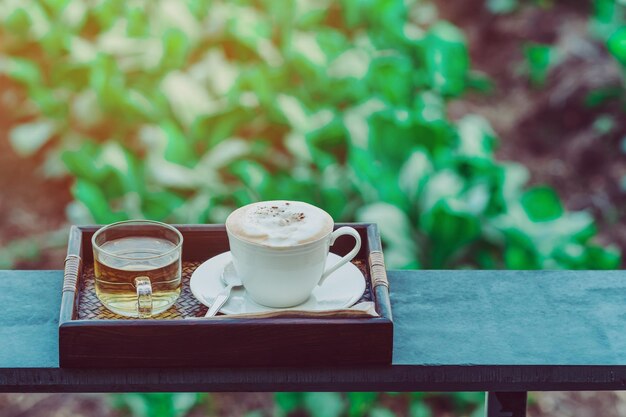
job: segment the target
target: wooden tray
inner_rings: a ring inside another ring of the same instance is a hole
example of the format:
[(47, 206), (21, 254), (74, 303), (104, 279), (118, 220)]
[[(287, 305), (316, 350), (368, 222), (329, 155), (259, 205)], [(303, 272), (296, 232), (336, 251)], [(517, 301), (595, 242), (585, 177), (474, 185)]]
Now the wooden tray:
[[(59, 327), (59, 355), (61, 367), (216, 367), (358, 365), (390, 364), (392, 355), (393, 327), (387, 280), (378, 230), (376, 224), (337, 224), (336, 228), (346, 225), (354, 227), (361, 235), (363, 246), (353, 262), (364, 274), (368, 285), (361, 301), (373, 300), (380, 317), (339, 319), (315, 318), (226, 318), (218, 320), (184, 320), (185, 317), (202, 317), (208, 309), (193, 297), (189, 288), (189, 279), (193, 271), (204, 261), (229, 249), (225, 227), (221, 225), (176, 225), (184, 237), (182, 257), (183, 265), (183, 290), (175, 305), (167, 311), (149, 319), (133, 319), (117, 315), (104, 308), (95, 295), (91, 238), (99, 226), (73, 226), (70, 232), (65, 270)], [(340, 238), (330, 250), (342, 256), (350, 250), (353, 240)]]

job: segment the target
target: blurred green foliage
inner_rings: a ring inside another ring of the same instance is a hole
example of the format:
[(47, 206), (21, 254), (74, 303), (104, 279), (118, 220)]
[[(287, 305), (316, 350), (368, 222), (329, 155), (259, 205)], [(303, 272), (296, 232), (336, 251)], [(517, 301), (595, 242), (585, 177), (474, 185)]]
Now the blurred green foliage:
[(626, 4), (620, 0), (594, 0), (592, 13), (590, 17), (589, 24), (590, 31), (597, 39), (606, 40), (619, 30), (625, 26), (626, 22)]
[[(606, 48), (606, 52), (614, 59), (622, 74), (621, 85), (610, 85), (588, 91), (584, 103), (589, 109), (598, 111), (603, 106), (617, 104), (616, 108), (626, 111), (626, 2), (622, 0), (592, 0), (588, 21), (589, 35)], [(531, 85), (535, 87), (545, 87), (547, 78), (551, 68), (559, 63), (559, 58), (556, 45), (542, 44), (527, 42), (523, 45), (525, 61), (525, 69)], [(604, 136), (612, 134), (621, 134), (618, 130), (619, 124), (614, 115), (600, 113), (594, 121), (593, 127), (599, 135)], [(517, 11), (524, 2), (520, 0), (487, 0), (486, 7), (492, 14), (503, 14)], [(620, 190), (626, 194), (626, 175), (621, 178)], [(551, 2), (542, 2), (538, 1), (531, 5), (549, 7)], [(626, 137), (622, 139), (621, 151), (625, 152)], [(611, 221), (616, 221), (615, 216), (611, 216)]]
[[(411, 417), (431, 417), (441, 413), (460, 416), (479, 417), (484, 416), (484, 392), (462, 392), (451, 394), (429, 393), (393, 393), (353, 392), (347, 393), (325, 392), (318, 393), (314, 392), (302, 393), (283, 392), (274, 394), (274, 409), (253, 409), (244, 414), (245, 417), (284, 417), (304, 415), (312, 417), (393, 417), (397, 415), (407, 415)], [(211, 396), (207, 394), (177, 393), (132, 393), (111, 395), (111, 404), (122, 416), (143, 417), (183, 417), (189, 415), (216, 415)]]
[[(590, 28), (595, 35), (606, 42), (607, 49), (620, 65), (622, 73), (622, 89), (600, 90), (592, 93), (588, 100), (595, 104), (607, 100), (618, 100), (621, 104), (622, 108), (626, 111), (626, 3), (618, 0), (595, 0), (594, 6), (594, 12), (590, 24)], [(626, 194), (626, 175), (623, 175), (620, 186), (621, 190)], [(626, 148), (623, 144), (626, 143), (626, 135), (622, 140), (622, 151), (626, 154)]]
[[(626, 112), (626, 2), (618, 0), (594, 0), (593, 12), (589, 20), (589, 26), (591, 34), (604, 43), (608, 52), (616, 61), (620, 67), (622, 75), (622, 88), (603, 88), (592, 91), (587, 95), (586, 104), (590, 107), (595, 107), (610, 101), (615, 101), (620, 104), (622, 109)], [(612, 132), (615, 124), (611, 117), (605, 116), (596, 121), (596, 126), (602, 134)], [(620, 188), (626, 194), (626, 175), (622, 177)], [(626, 135), (622, 140), (621, 151), (626, 154)]]
[[(233, 208), (256, 200), (289, 199), (308, 201), (324, 208), (337, 220), (376, 221), (381, 226), (389, 266), (398, 268), (615, 268), (619, 262), (618, 252), (589, 243), (596, 230), (589, 214), (565, 212), (552, 190), (525, 188), (529, 172), (522, 166), (494, 161), (495, 136), (485, 120), (471, 114), (456, 122), (447, 119), (447, 101), (462, 94), (473, 82), (465, 38), (454, 25), (440, 20), (416, 21), (425, 2), (377, 0), (307, 1), (215, 1), (25, 0), (4, 2), (0, 5), (1, 71), (23, 87), (24, 99), (16, 112), (22, 122), (10, 132), (10, 141), (21, 155), (47, 152), (46, 171), (51, 175), (73, 175), (75, 200), (70, 211), (73, 221), (105, 223), (131, 218), (146, 218), (185, 223), (222, 222)], [(541, 82), (546, 70), (545, 50), (530, 50), (531, 72)], [(611, 42), (616, 52), (622, 45), (619, 36)]]
[(436, 412), (457, 415), (476, 417), (484, 415), (484, 392), (463, 392), (451, 394), (425, 393), (388, 393), (354, 392), (345, 394), (337, 393), (275, 393), (275, 399), (276, 409), (273, 417), (286, 417), (304, 412), (312, 417), (393, 417), (397, 415), (407, 415), (411, 417), (433, 417)]
[(210, 409), (210, 397), (205, 394), (195, 393), (128, 393), (126, 394), (115, 394), (111, 396), (111, 401), (113, 408), (120, 410), (124, 415), (128, 415), (134, 417), (184, 417), (195, 407), (202, 403), (203, 408)]
[[(614, 57), (621, 67), (625, 77), (623, 80), (626, 91), (626, 3), (619, 0), (595, 0), (593, 14), (591, 15), (589, 25), (591, 34), (601, 41), (605, 42), (608, 52)], [(624, 100), (624, 91), (621, 91), (621, 99)], [(615, 98), (614, 95), (609, 98)]]
[(535, 87), (540, 87), (544, 85), (549, 72), (550, 68), (554, 63), (556, 59), (554, 49), (549, 45), (531, 43), (525, 44), (524, 53), (528, 68), (528, 74), (531, 84)]
[[(493, 155), (498, 141), (486, 120), (472, 114), (454, 122), (447, 117), (447, 101), (486, 83), (471, 72), (465, 36), (453, 25), (435, 18), (428, 3), (409, 0), (190, 1), (146, 0), (3, 0), (0, 5), (0, 71), (21, 87), (14, 116), (19, 122), (8, 136), (19, 155), (46, 154), (45, 172), (49, 175), (72, 175), (75, 179), (70, 215), (75, 222), (107, 223), (130, 218), (147, 218), (183, 223), (223, 222), (232, 208), (261, 199), (293, 199), (311, 202), (327, 210), (338, 221), (375, 221), (381, 226), (388, 265), (395, 268), (537, 268), (598, 269), (618, 267), (619, 252), (590, 243), (596, 229), (588, 213), (567, 213), (552, 188), (527, 188), (528, 171), (518, 164), (497, 162)], [(394, 416), (383, 400), (393, 394), (365, 393), (278, 393), (274, 415), (281, 417), (303, 411), (312, 417)], [(192, 394), (130, 394), (112, 397), (114, 405), (131, 416), (182, 416), (210, 401), (208, 396)], [(614, 0), (596, 0), (591, 29), (606, 41), (608, 49), (622, 65), (626, 65), (626, 37), (623, 6)], [(549, 46), (529, 44), (525, 50), (531, 83), (542, 85), (554, 58)], [(482, 415), (482, 393), (458, 393), (450, 398), (453, 411), (467, 415)], [(436, 394), (402, 394), (411, 417), (433, 416), (431, 402), (442, 398)], [(494, 14), (517, 10), (522, 0), (489, 0), (486, 4)], [(532, 1), (545, 7), (550, 2)]]
[(487, 9), (493, 14), (508, 14), (517, 11), (523, 4), (527, 4), (544, 8), (549, 8), (553, 5), (554, 1), (552, 0), (486, 0), (485, 4)]

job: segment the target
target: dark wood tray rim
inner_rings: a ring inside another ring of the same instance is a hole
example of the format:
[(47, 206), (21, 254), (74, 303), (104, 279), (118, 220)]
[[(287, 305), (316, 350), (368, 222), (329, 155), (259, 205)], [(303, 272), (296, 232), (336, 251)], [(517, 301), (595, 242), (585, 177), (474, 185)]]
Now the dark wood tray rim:
[[(83, 262), (93, 262), (91, 239), (92, 234), (105, 225), (75, 225), (71, 227), (67, 255), (65, 263), (64, 280), (62, 299), (59, 322), (59, 327), (90, 326), (106, 327), (111, 326), (135, 326), (139, 324), (150, 327), (155, 326), (219, 326), (248, 325), (252, 322), (257, 323), (262, 320), (264, 324), (273, 323), (277, 325), (300, 323), (310, 321), (337, 326), (348, 323), (365, 322), (392, 321), (391, 306), (389, 300), (388, 282), (385, 269), (379, 232), (376, 224), (370, 223), (336, 223), (335, 228), (350, 226), (355, 228), (366, 235), (365, 243), (357, 256), (367, 259), (372, 285), (372, 294), (376, 305), (376, 309), (380, 317), (349, 319), (303, 318), (272, 318), (266, 319), (252, 318), (248, 319), (240, 318), (222, 318), (218, 320), (195, 320), (173, 319), (162, 320), (146, 319), (119, 320), (111, 319), (74, 319), (78, 302), (78, 287), (82, 273)], [(172, 224), (184, 235), (224, 234), (226, 230), (224, 224)], [(185, 239), (183, 246), (183, 254), (190, 249), (192, 243)], [(377, 254), (378, 260), (372, 261), (371, 253)], [(89, 238), (84, 239), (85, 235)]]
[[(393, 326), (387, 279), (378, 229), (375, 224), (336, 224), (337, 228), (346, 225), (352, 226), (360, 233), (363, 244), (357, 257), (365, 268), (371, 284), (371, 292), (379, 317), (367, 318), (222, 318), (215, 320), (187, 320), (182, 318), (154, 319), (78, 319), (80, 279), (83, 275), (83, 262), (94, 262), (90, 238), (100, 226), (73, 226), (70, 231), (59, 323), (59, 362), (61, 367), (75, 368), (198, 367), (246, 367), (384, 365), (391, 363), (393, 347)], [(229, 249), (224, 225), (174, 225), (184, 236), (183, 261), (198, 262)], [(350, 242), (338, 240), (332, 251), (342, 255), (351, 249)]]

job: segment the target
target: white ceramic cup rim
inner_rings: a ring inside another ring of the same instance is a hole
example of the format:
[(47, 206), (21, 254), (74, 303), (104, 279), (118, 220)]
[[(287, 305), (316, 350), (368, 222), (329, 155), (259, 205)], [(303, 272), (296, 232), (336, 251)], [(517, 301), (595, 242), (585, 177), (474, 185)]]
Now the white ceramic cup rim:
[[(260, 248), (279, 251), (287, 251), (293, 249), (305, 248), (310, 245), (315, 245), (328, 238), (332, 234), (335, 229), (335, 225), (333, 221), (328, 232), (316, 240), (284, 246), (270, 245), (251, 241), (240, 236), (234, 233), (229, 229), (228, 224), (228, 217), (225, 222), (225, 227), (227, 232), (229, 236), (241, 242)], [(325, 213), (332, 219), (332, 217), (324, 210), (318, 207), (312, 206)]]

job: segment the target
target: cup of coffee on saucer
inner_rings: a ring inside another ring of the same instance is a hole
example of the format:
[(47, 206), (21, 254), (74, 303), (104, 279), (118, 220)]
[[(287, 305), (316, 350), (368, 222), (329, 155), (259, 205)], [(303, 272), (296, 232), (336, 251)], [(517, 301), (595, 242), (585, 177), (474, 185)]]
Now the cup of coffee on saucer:
[[(248, 296), (256, 303), (271, 308), (288, 308), (304, 303), (309, 298), (316, 287), (324, 284), (325, 280), (338, 269), (351, 261), (359, 252), (361, 245), (361, 237), (355, 229), (350, 227), (341, 227), (333, 231), (334, 225), (332, 217), (325, 211), (307, 203), (295, 201), (276, 200), (255, 203), (244, 206), (234, 211), (226, 220), (226, 227), (234, 269), (239, 277)], [(336, 262), (328, 265), (329, 251), (336, 239), (344, 235), (350, 235), (356, 242), (351, 251)]]

